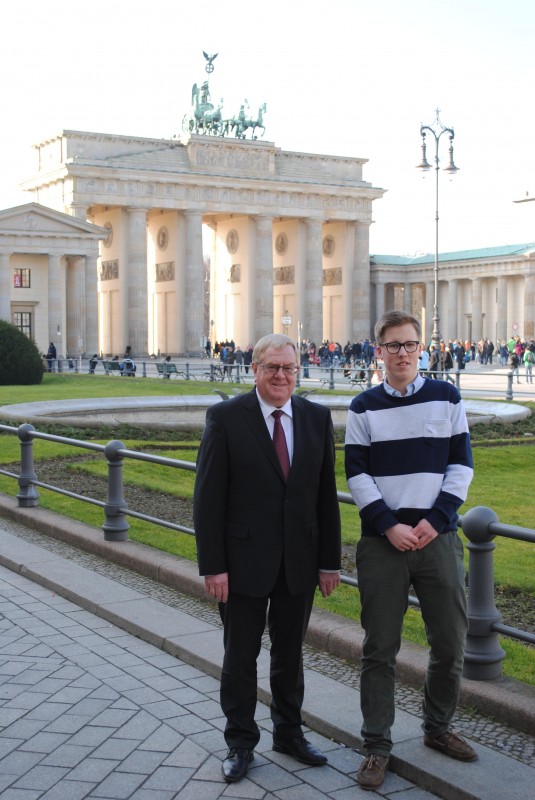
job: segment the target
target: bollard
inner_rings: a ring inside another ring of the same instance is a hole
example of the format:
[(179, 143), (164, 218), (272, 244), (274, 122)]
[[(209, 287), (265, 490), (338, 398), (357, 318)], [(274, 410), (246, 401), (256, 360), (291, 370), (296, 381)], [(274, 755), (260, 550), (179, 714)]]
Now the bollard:
[(491, 524), (498, 521), (497, 515), (490, 508), (479, 506), (469, 510), (462, 518), (462, 529), (469, 541), (466, 547), (469, 551), (468, 604), (468, 631), (465, 649), (463, 673), (464, 677), (474, 680), (488, 680), (500, 677), (502, 673), (502, 663), (505, 653), (499, 643), (498, 634), (492, 630), (492, 625), (500, 621), (501, 617), (495, 606), (494, 597), (493, 555), (495, 544), (491, 541), (494, 537), (489, 530)]
[(455, 374), (455, 385), (460, 395), (461, 391), (461, 382), (460, 377), (461, 379), (461, 374), (460, 370), (457, 369), (454, 374)]
[(507, 378), (508, 380), (507, 385), (506, 396), (505, 400), (513, 400), (513, 373), (514, 372), (510, 371), (507, 374)]
[(142, 363), (142, 377), (146, 379), (147, 375), (146, 363), (144, 360)]
[(371, 366), (369, 366), (366, 371), (367, 373), (367, 388), (370, 389), (372, 388), (372, 378), (374, 370), (373, 370)]
[(209, 377), (210, 382), (215, 382), (215, 366), (212, 362), (210, 365), (210, 379)]
[(21, 462), (19, 478), (18, 477), (19, 490), (17, 497), (19, 507), (29, 508), (38, 506), (38, 501), (39, 495), (36, 488), (33, 483), (37, 478), (34, 468), (33, 447), (33, 436), (32, 434), (35, 429), (31, 424), (26, 423), (19, 426), (18, 433), (21, 445)]
[(103, 449), (108, 462), (108, 497), (104, 508), (105, 512), (105, 521), (102, 526), (105, 541), (127, 541), (129, 526), (124, 513), (120, 510), (126, 507), (126, 502), (123, 493), (123, 460), (118, 451), (126, 447), (120, 440), (111, 440)]

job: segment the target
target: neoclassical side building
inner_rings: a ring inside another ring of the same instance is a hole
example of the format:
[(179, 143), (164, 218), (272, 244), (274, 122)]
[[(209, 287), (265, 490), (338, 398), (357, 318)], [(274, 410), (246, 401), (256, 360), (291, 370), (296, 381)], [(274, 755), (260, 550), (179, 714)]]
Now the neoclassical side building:
[(45, 353), (51, 340), (55, 343), (58, 355), (98, 352), (97, 322), (97, 279), (100, 242), (106, 238), (108, 231), (87, 222), (34, 203), (0, 211), (0, 318), (12, 322), (37, 343), (40, 350)]
[[(498, 341), (515, 334), (529, 338), (535, 336), (535, 243), (439, 254), (439, 291), (438, 302), (440, 321), (440, 332), (444, 340), (459, 338), (477, 342), (483, 337)], [(430, 255), (415, 258), (375, 255), (371, 257), (371, 279), (373, 287), (373, 304), (372, 319), (376, 319), (388, 308), (402, 308), (413, 313), (422, 320), (427, 342), (431, 339), (433, 318), (434, 290), (434, 256)]]
[[(274, 330), (320, 342), (324, 338), (344, 340), (367, 337), (371, 332), (369, 234), (373, 201), (385, 193), (362, 179), (365, 159), (287, 152), (268, 142), (193, 135), (185, 141), (152, 139), (64, 130), (61, 134), (36, 145), (37, 172), (21, 185), (31, 193), (35, 202), (107, 230), (98, 258), (98, 351), (118, 354), (129, 344), (137, 355), (161, 352), (177, 354), (198, 353), (205, 338), (232, 338), (243, 346)], [(203, 255), (208, 250), (210, 269), (207, 275)], [(206, 293), (210, 294), (208, 316), (205, 312)]]

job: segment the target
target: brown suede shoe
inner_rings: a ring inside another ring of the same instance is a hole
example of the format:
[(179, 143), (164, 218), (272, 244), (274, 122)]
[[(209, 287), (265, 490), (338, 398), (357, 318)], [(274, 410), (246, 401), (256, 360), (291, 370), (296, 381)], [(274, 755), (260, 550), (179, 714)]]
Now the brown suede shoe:
[(383, 756), (376, 754), (372, 754), (364, 758), (357, 773), (357, 782), (364, 790), (372, 790), (382, 785), (389, 762), (389, 757)]
[(474, 749), (459, 735), (451, 731), (448, 731), (436, 737), (431, 737), (427, 735), (424, 738), (424, 744), (428, 747), (435, 749), (452, 758), (462, 761), (468, 762), (477, 760), (478, 756)]

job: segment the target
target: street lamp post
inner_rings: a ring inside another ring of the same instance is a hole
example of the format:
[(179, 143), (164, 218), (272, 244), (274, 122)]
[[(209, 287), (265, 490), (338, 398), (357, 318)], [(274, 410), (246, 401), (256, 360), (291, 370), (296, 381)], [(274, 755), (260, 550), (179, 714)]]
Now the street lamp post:
[(440, 109), (436, 108), (436, 118), (432, 125), (421, 125), (420, 132), (422, 139), (422, 160), (417, 168), (425, 172), (429, 171), (433, 167), (428, 162), (426, 156), (426, 135), (429, 134), (434, 137), (435, 145), (435, 170), (436, 174), (435, 213), (435, 250), (434, 273), (434, 305), (432, 341), (438, 350), (441, 338), (439, 327), (439, 311), (438, 307), (439, 271), (439, 145), (441, 137), (446, 133), (449, 137), (449, 164), (443, 170), (453, 176), (458, 170), (453, 161), (453, 148), (454, 130), (445, 126), (439, 118)]

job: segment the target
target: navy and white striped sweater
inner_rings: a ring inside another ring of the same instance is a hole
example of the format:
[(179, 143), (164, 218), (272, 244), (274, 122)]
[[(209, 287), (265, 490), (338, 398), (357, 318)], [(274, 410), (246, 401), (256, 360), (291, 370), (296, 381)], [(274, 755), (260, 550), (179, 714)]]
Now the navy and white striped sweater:
[(381, 535), (398, 522), (414, 526), (425, 517), (439, 534), (457, 529), (458, 509), (466, 499), (468, 488), (473, 476), (473, 466), (468, 427), (464, 407), (457, 389), (449, 382), (426, 379), (421, 388), (413, 394), (403, 397), (394, 397), (387, 393), (382, 384), (360, 394), (352, 400), (348, 414), (345, 445), (346, 475), (350, 492), (360, 512), (363, 536)]

